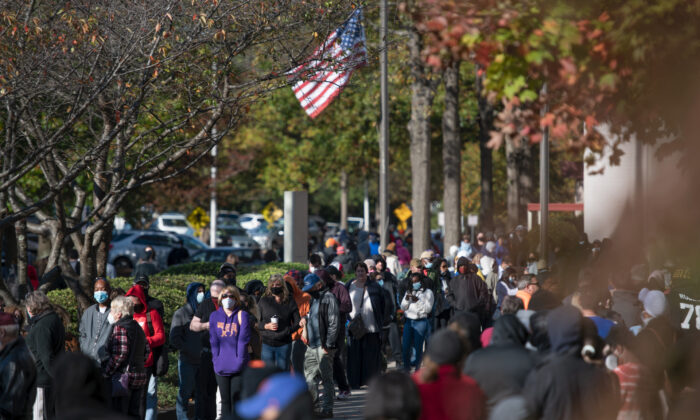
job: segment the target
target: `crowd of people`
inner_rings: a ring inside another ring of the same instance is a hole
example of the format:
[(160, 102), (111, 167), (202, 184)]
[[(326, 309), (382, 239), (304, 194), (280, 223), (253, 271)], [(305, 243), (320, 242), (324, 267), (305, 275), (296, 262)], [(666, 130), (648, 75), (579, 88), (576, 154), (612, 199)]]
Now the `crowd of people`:
[[(236, 266), (225, 262), (211, 283), (190, 282), (183, 305), (175, 311), (167, 332), (163, 302), (150, 295), (148, 270), (137, 270), (130, 290), (113, 289), (105, 277), (94, 280), (92, 305), (82, 312), (79, 327), (79, 354), (64, 354), (65, 331), (60, 312), (41, 291), (31, 292), (24, 301), (28, 323), (22, 322), (22, 311), (0, 312), (0, 418), (68, 418), (91, 404), (112, 410), (114, 418), (157, 419), (159, 379), (168, 371), (168, 351), (178, 352), (176, 418), (217, 419), (297, 419), (333, 417), (335, 401), (349, 398), (353, 391), (369, 385), (364, 414), (367, 419), (685, 419), (697, 404), (695, 382), (700, 376), (695, 337), (700, 325), (699, 298), (691, 272), (683, 267), (635, 265), (629, 268), (603, 271), (601, 263), (610, 245), (583, 239), (563, 253), (556, 249), (548, 265), (527, 248), (524, 229), (518, 228), (509, 235), (478, 234), (473, 244), (466, 235), (461, 244), (445, 252), (438, 243), (411, 259), (410, 238), (393, 237), (380, 253), (377, 238), (363, 232), (356, 238), (341, 233), (310, 254), (306, 273), (295, 270), (271, 275), (269, 279), (238, 285)], [(85, 404), (67, 404), (77, 398), (61, 386), (68, 366), (74, 366), (83, 385), (77, 393), (84, 395)]]

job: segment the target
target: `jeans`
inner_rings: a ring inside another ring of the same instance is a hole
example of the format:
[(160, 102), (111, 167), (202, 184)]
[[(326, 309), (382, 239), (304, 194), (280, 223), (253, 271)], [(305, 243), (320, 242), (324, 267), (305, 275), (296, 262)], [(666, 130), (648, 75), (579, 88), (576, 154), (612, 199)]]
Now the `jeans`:
[[(177, 420), (189, 420), (188, 414), (189, 398), (193, 395), (195, 398), (195, 408), (200, 404), (199, 397), (200, 392), (197, 388), (195, 379), (199, 369), (199, 365), (194, 365), (179, 359), (178, 365), (179, 389), (176, 401), (176, 410)], [(199, 410), (195, 409), (196, 414)]]
[[(145, 420), (156, 420), (158, 416), (157, 395), (157, 384), (158, 380), (154, 374), (151, 374), (147, 387), (146, 402), (146, 409)], [(155, 369), (155, 361), (152, 369), (152, 373)]]
[(235, 409), (236, 404), (240, 401), (242, 389), (242, 376), (240, 373), (229, 376), (222, 376), (216, 375), (216, 380), (220, 390), (222, 405), (222, 413), (221, 411), (222, 420), (239, 419)]
[(266, 366), (275, 366), (285, 372), (289, 371), (290, 363), (290, 359), (292, 347), (291, 343), (280, 346), (273, 346), (262, 343), (261, 358)]
[(430, 328), (430, 321), (427, 319), (411, 320), (413, 319), (406, 319), (403, 332), (403, 341), (402, 345), (404, 364), (404, 369), (410, 370), (411, 364), (411, 355), (413, 350), (415, 353), (415, 364), (416, 368), (420, 368), (422, 360), (423, 346), (429, 334)]
[(322, 411), (330, 413), (333, 409), (333, 403), (335, 396), (332, 361), (334, 356), (334, 351), (330, 350), (327, 355), (321, 346), (315, 348), (307, 347), (304, 363), (304, 375), (314, 403), (318, 400), (318, 394), (316, 378), (320, 376), (323, 389), (323, 398), (320, 403)]

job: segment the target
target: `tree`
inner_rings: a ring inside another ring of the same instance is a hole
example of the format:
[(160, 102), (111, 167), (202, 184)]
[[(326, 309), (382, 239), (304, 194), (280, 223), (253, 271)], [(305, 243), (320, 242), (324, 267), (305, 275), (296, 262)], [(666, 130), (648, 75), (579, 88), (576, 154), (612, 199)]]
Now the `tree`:
[(442, 152), (444, 181), (443, 200), (443, 206), (445, 214), (445, 225), (444, 250), (449, 250), (451, 246), (459, 246), (461, 238), (461, 144), (459, 109), (459, 95), (460, 61), (455, 61), (445, 68), (443, 75), (445, 90), (442, 131), (443, 139), (443, 148)]
[[(34, 212), (42, 223), (28, 228), (53, 239), (47, 267), (61, 266), (69, 279), (77, 278), (65, 259), (69, 241), (80, 253), (82, 271), (79, 280), (68, 282), (83, 307), (88, 303), (87, 293), (96, 274), (104, 272), (113, 218), (128, 195), (139, 188), (176, 177), (198, 163), (225, 134), (237, 127), (252, 104), (271, 91), (288, 83), (285, 73), (308, 57), (315, 40), (348, 16), (352, 4), (334, 6), (324, 1), (265, 1), (238, 2), (157, 0), (142, 4), (106, 1), (72, 1), (59, 10), (51, 4), (5, 0), (0, 10), (3, 25), (0, 29), (0, 64), (5, 70), (0, 78), (4, 137), (1, 144), (4, 157), (0, 178), (0, 190), (9, 206), (0, 225), (19, 221)], [(38, 165), (45, 183), (38, 196), (27, 195), (19, 181)]]

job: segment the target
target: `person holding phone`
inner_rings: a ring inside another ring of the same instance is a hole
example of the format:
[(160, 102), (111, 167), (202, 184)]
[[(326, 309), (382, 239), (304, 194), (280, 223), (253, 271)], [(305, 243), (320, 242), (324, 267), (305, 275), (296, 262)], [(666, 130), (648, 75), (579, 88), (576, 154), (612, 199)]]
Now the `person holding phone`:
[(415, 352), (415, 366), (417, 370), (421, 365), (424, 344), (430, 331), (430, 326), (428, 318), (431, 312), (434, 301), (434, 296), (431, 290), (425, 286), (425, 277), (420, 273), (412, 273), (409, 278), (411, 287), (408, 289), (401, 302), (401, 308), (404, 312), (405, 318), (402, 347), (404, 367), (405, 371), (410, 371), (412, 351)]

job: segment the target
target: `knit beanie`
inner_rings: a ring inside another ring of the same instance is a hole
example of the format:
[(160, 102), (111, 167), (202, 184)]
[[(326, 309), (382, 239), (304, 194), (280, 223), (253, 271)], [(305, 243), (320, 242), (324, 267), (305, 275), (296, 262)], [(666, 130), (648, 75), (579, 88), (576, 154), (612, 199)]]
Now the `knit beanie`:
[(663, 315), (666, 310), (667, 306), (665, 295), (660, 291), (656, 290), (652, 290), (647, 292), (643, 301), (644, 311), (650, 315), (655, 318)]

